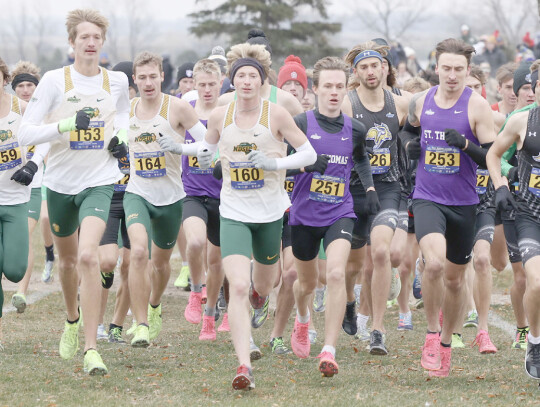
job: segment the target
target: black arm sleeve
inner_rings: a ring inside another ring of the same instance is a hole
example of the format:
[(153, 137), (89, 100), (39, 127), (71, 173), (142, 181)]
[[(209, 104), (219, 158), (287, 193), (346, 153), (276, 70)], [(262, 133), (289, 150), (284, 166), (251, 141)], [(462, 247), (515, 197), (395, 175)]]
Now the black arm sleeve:
[(365, 125), (355, 119), (352, 119), (353, 129), (353, 153), (354, 169), (358, 176), (365, 190), (374, 186), (369, 157), (366, 148), (365, 139), (367, 131)]
[(364, 155), (360, 157), (354, 158), (354, 169), (358, 175), (359, 178), (365, 190), (371, 187), (374, 187), (374, 184), (371, 169), (370, 161), (367, 153), (364, 151)]
[(408, 118), (407, 118), (406, 122), (402, 129), (398, 134), (399, 138), (400, 138), (403, 145), (406, 149), (406, 147), (409, 141), (416, 139), (420, 136), (421, 132), (421, 128), (419, 127), (415, 127), (410, 124)]
[(300, 169), (287, 169), (286, 172), (286, 177), (293, 176), (297, 175), (298, 174), (302, 173)]
[(469, 156), (470, 156), (472, 160), (482, 168), (486, 168), (487, 164), (486, 163), (486, 156), (489, 149), (493, 143), (492, 142), (483, 144), (479, 146), (469, 141), (467, 148), (461, 151), (465, 152)]

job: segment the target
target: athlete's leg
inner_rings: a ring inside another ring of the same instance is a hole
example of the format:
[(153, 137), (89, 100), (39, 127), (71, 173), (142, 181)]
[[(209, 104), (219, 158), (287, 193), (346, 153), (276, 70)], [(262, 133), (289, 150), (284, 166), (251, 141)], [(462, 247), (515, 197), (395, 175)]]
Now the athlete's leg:
[(117, 291), (113, 319), (112, 317), (111, 323), (118, 326), (123, 326), (126, 315), (130, 307), (129, 275), (130, 257), (130, 250), (124, 247), (122, 257), (122, 262), (120, 268), (120, 284)]
[(37, 223), (35, 219), (28, 217), (28, 234), (29, 238), (28, 257), (28, 266), (26, 270), (25, 274), (22, 280), (18, 283), (17, 293), (22, 293), (20, 294), (26, 295), (31, 277), (34, 264), (33, 238), (33, 233)]
[(283, 263), (281, 284), (276, 302), (276, 308), (274, 320), (274, 325), (271, 334), (271, 338), (282, 337), (284, 330), (289, 318), (289, 316), (294, 306), (294, 300), (293, 285), (297, 278), (297, 274), (294, 262), (294, 257), (292, 253), (292, 247), (288, 246), (283, 249), (282, 254)]
[(207, 256), (207, 274), (206, 278), (207, 296), (207, 307), (215, 309), (221, 287), (224, 280), (224, 275), (221, 258), (221, 250), (219, 246), (216, 246), (207, 240), (206, 248)]
[(524, 297), (524, 305), (530, 329), (530, 334), (536, 337), (540, 337), (540, 255), (537, 255), (527, 260), (525, 264), (525, 271), (527, 280), (526, 283), (526, 289)]
[[(183, 261), (187, 260), (189, 264), (191, 276), (191, 281), (193, 285), (202, 285), (203, 283), (204, 266), (203, 257), (204, 248), (206, 244), (207, 237), (206, 228), (206, 223), (200, 218), (196, 216), (191, 216), (183, 221), (181, 230), (178, 236), (185, 235), (186, 251), (186, 260), (182, 256)], [(179, 247), (181, 246), (180, 239), (179, 237), (178, 242)], [(182, 228), (184, 232), (182, 234)]]
[(68, 321), (75, 321), (79, 319), (78, 301), (77, 297), (79, 284), (79, 271), (77, 267), (77, 256), (79, 244), (78, 239), (78, 232), (76, 231), (68, 237), (61, 237), (54, 235), (53, 240), (58, 252), (59, 262), (59, 276), (66, 307)]
[(505, 269), (508, 263), (508, 254), (504, 232), (502, 223), (495, 226), (494, 235), (490, 250), (491, 256), (491, 264), (497, 271), (501, 271)]
[(49, 247), (53, 245), (53, 237), (49, 221), (48, 208), (47, 200), (42, 200), (41, 207), (41, 211), (40, 220), (41, 222), (40, 227), (43, 239), (44, 245), (45, 247)]
[[(149, 264), (148, 233), (143, 223), (134, 223), (128, 226), (128, 231), (131, 247), (129, 273), (128, 279), (129, 283), (129, 290), (131, 301), (131, 309), (136, 321), (140, 324), (148, 324), (147, 311), (151, 287), (150, 283)], [(127, 210), (125, 215), (128, 216)]]
[[(414, 234), (406, 233), (405, 247), (401, 262), (398, 268), (400, 274), (401, 284), (401, 290), (399, 296), (398, 295), (399, 312), (403, 314), (410, 312), (409, 299), (412, 286), (411, 276), (415, 261), (418, 256), (418, 245)], [(396, 230), (396, 236), (398, 234), (400, 229)]]
[(474, 247), (474, 252), (475, 288), (476, 297), (475, 300), (476, 308), (478, 312), (478, 330), (488, 331), (488, 314), (491, 301), (492, 281), (491, 267), (490, 250), (490, 245), (488, 241), (482, 239), (477, 241)]

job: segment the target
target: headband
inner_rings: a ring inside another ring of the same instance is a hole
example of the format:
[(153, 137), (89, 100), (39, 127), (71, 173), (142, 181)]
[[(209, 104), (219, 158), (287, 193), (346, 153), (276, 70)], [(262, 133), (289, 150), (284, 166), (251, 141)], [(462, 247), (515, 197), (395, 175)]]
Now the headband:
[(382, 62), (383, 57), (382, 56), (379, 52), (372, 50), (365, 50), (357, 55), (354, 59), (353, 63), (353, 67), (354, 67), (358, 64), (357, 63), (364, 59), (373, 57), (377, 58)]
[(231, 83), (234, 83), (234, 78), (238, 70), (242, 67), (247, 66), (251, 66), (257, 69), (261, 77), (261, 83), (264, 84), (266, 77), (264, 70), (261, 64), (256, 59), (252, 58), (240, 58), (233, 63), (231, 69), (230, 77)]
[(535, 71), (531, 73), (531, 80), (533, 94), (535, 91), (536, 85), (539, 78), (539, 72), (540, 71), (536, 70)]
[(23, 73), (16, 75), (13, 79), (11, 83), (13, 91), (20, 83), (25, 82), (30, 82), (36, 85), (37, 86), (39, 82), (39, 80), (34, 76), (30, 74), (26, 73)]

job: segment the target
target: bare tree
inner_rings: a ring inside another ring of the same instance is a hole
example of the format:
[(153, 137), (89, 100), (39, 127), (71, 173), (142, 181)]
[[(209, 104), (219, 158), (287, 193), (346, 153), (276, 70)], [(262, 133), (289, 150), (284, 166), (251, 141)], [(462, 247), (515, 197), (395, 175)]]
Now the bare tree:
[(47, 43), (47, 39), (49, 32), (50, 25), (48, 17), (43, 13), (38, 10), (33, 20), (33, 24), (35, 31), (36, 35), (36, 39), (34, 43), (35, 50), (36, 54), (36, 60), (39, 66), (46, 59), (45, 50)]
[(510, 45), (514, 46), (520, 43), (523, 32), (523, 28), (530, 24), (535, 24), (531, 18), (538, 20), (538, 17), (530, 12), (534, 7), (534, 0), (514, 0), (511, 2), (504, 0), (484, 0), (483, 4), (486, 11), (485, 15), (492, 23), (503, 35)]
[(128, 41), (131, 61), (135, 58), (136, 53), (147, 46), (148, 42), (148, 38), (151, 38), (155, 28), (155, 21), (150, 17), (146, 6), (147, 2), (140, 0), (128, 0), (124, 3), (126, 10)]
[(26, 59), (25, 46), (26, 42), (29, 32), (29, 18), (26, 7), (24, 2), (19, 2), (20, 7), (18, 11), (14, 13), (17, 17), (8, 20), (8, 24), (10, 29), (8, 33), (11, 39), (16, 46), (17, 51), (21, 59)]

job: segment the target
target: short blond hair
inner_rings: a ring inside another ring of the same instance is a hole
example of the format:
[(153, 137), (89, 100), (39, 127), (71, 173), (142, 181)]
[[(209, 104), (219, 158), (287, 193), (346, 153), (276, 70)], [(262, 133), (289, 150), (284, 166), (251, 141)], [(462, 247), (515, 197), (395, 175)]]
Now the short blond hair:
[(378, 44), (373, 41), (367, 41), (367, 42), (354, 46), (348, 53), (345, 57), (345, 61), (351, 68), (355, 68), (354, 64), (354, 60), (358, 54), (367, 50), (372, 50), (378, 52), (382, 57), (386, 57), (390, 48), (386, 45), (382, 45)]
[(319, 87), (319, 83), (320, 73), (325, 70), (335, 70), (344, 72), (345, 76), (345, 84), (347, 84), (349, 75), (349, 69), (347, 65), (343, 59), (339, 57), (335, 57), (327, 56), (317, 61), (314, 66), (313, 73), (313, 86)]
[(530, 71), (531, 73), (536, 71), (539, 70), (540, 66), (540, 59), (537, 59), (532, 63), (530, 67)]
[(42, 79), (41, 78), (40, 73), (40, 68), (31, 62), (27, 61), (19, 61), (15, 66), (11, 74), (13, 78), (18, 75), (21, 74), (29, 74), (33, 76), (38, 80)]
[(84, 22), (89, 22), (96, 25), (101, 29), (102, 33), (102, 38), (104, 42), (106, 38), (106, 33), (109, 23), (107, 19), (101, 14), (97, 10), (89, 9), (77, 9), (69, 12), (66, 19), (66, 26), (68, 34), (68, 39), (72, 42), (74, 41), (77, 35), (77, 26)]
[(133, 62), (133, 75), (136, 75), (136, 67), (151, 64), (155, 64), (158, 66), (160, 73), (163, 72), (163, 59), (160, 55), (146, 51), (142, 51), (135, 58)]
[(194, 66), (193, 71), (193, 77), (196, 82), (196, 77), (199, 73), (216, 74), (219, 80), (221, 77), (221, 69), (218, 63), (213, 60), (209, 59), (202, 59), (197, 62)]
[(238, 59), (243, 58), (252, 58), (257, 60), (262, 66), (267, 78), (269, 74), (271, 62), (271, 57), (270, 53), (266, 50), (265, 46), (258, 44), (253, 44), (243, 43), (232, 46), (230, 50), (227, 54), (227, 71), (229, 75), (233, 65)]
[(424, 79), (420, 77), (416, 76), (407, 80), (403, 85), (402, 89), (413, 94), (421, 92), (430, 88), (430, 84)]
[(3, 75), (3, 78), (6, 83), (8, 83), (11, 81), (11, 77), (9, 71), (9, 69), (6, 63), (0, 57), (0, 71)]

